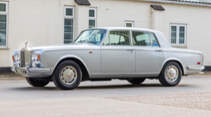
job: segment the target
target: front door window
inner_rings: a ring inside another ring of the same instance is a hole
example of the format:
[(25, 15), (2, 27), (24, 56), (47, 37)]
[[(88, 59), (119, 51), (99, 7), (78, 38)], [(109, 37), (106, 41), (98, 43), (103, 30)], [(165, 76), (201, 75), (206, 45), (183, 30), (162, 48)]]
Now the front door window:
[(105, 40), (104, 45), (112, 45), (121, 46), (125, 46), (130, 45), (130, 32), (128, 31), (110, 31), (108, 38)]

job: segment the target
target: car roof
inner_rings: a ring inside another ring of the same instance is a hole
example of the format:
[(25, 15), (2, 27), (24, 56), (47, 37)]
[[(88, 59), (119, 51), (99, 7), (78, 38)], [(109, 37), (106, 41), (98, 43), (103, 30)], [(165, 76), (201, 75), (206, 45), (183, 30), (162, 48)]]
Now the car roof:
[(158, 32), (155, 30), (144, 28), (130, 27), (99, 27), (95, 29), (101, 29), (114, 30), (138, 30), (145, 31), (154, 32)]

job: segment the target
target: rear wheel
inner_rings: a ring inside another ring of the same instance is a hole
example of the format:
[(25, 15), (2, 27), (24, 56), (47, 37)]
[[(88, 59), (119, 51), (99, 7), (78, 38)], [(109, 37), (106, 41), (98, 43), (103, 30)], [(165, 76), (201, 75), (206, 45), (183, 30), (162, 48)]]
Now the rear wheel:
[(133, 85), (138, 85), (142, 84), (145, 80), (145, 78), (141, 79), (128, 79), (128, 82), (132, 84)]
[(43, 87), (47, 85), (50, 81), (50, 78), (31, 78), (27, 77), (26, 80), (31, 86), (36, 87)]
[(54, 74), (53, 80), (55, 85), (56, 85), (57, 88), (65, 90), (70, 90), (78, 87), (82, 79), (82, 71), (79, 65), (75, 62), (71, 60), (66, 60), (59, 64)]
[(166, 64), (163, 69), (159, 77), (159, 79), (160, 83), (164, 86), (175, 86), (179, 84), (181, 80), (182, 74), (182, 70), (179, 64), (175, 62), (170, 62)]

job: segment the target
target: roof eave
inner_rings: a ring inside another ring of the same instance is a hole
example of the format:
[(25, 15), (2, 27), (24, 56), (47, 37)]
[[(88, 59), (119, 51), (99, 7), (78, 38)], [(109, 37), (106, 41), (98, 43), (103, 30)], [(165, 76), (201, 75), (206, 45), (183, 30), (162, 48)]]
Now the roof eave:
[(206, 3), (208, 4), (203, 3), (193, 2), (187, 2), (183, 1), (185, 2), (179, 1), (181, 2), (176, 1), (162, 0), (143, 0), (141, 1), (148, 2), (161, 3), (174, 4), (184, 5), (195, 6), (207, 7), (211, 7), (211, 3)]

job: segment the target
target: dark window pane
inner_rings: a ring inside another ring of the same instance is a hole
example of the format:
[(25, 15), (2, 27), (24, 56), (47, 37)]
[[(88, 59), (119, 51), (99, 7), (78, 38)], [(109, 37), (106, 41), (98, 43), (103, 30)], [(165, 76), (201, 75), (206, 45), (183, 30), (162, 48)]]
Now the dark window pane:
[(6, 44), (6, 32), (0, 32), (0, 46), (5, 46)]
[(65, 42), (72, 42), (73, 40), (73, 34), (71, 33), (64, 33), (64, 38)]
[(6, 22), (6, 15), (0, 15), (0, 22)]
[(66, 16), (73, 16), (73, 9), (71, 8), (66, 8)]
[(65, 44), (70, 43), (73, 41), (73, 19), (65, 19), (64, 23), (65, 21), (64, 30), (64, 42)]
[(73, 32), (73, 27), (71, 26), (65, 26), (64, 28), (64, 32)]
[(126, 23), (126, 27), (133, 27), (132, 23)]
[(3, 32), (1, 31), (6, 32), (6, 23), (0, 23), (0, 31)]
[(175, 26), (171, 26), (171, 42), (172, 44), (176, 44), (177, 33), (176, 29), (177, 31), (177, 27)]
[(179, 42), (180, 44), (184, 44), (185, 40), (185, 27), (184, 26), (180, 26), (179, 31)]
[(95, 20), (89, 20), (89, 28), (94, 28), (95, 26)]
[(0, 3), (0, 11), (6, 11), (6, 4), (4, 3)]
[(95, 10), (91, 9), (90, 11), (89, 9), (89, 17), (95, 17)]
[(71, 25), (72, 27), (73, 23), (73, 19), (65, 19), (65, 25)]
[(6, 46), (6, 15), (0, 15), (0, 46)]

